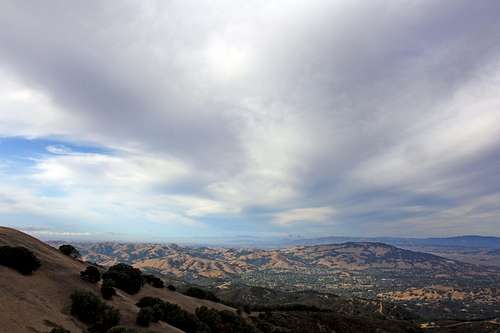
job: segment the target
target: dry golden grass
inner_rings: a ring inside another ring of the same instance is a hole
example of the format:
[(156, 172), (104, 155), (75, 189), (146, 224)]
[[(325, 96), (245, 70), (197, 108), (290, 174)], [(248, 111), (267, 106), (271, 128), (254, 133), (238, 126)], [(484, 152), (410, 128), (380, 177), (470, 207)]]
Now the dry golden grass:
[[(76, 290), (88, 290), (100, 295), (99, 286), (82, 281), (78, 274), (86, 267), (85, 263), (73, 259), (64, 255), (54, 248), (26, 234), (10, 228), (0, 227), (0, 245), (23, 246), (31, 250), (40, 259), (42, 266), (30, 276), (23, 276), (16, 271), (0, 265), (0, 332), (10, 333), (37, 332), (48, 332), (55, 325), (63, 327), (74, 333), (84, 332), (85, 326), (70, 315), (70, 294)], [(120, 310), (122, 318), (121, 325), (136, 328), (139, 332), (141, 329), (135, 326), (135, 318), (139, 309), (134, 305), (141, 297), (148, 296), (159, 297), (166, 301), (177, 304), (186, 310), (192, 312), (198, 307), (204, 305), (218, 309), (233, 309), (223, 305), (204, 300), (195, 299), (166, 289), (156, 289), (146, 285), (138, 294), (132, 296), (118, 290), (118, 294), (109, 304)], [(175, 328), (163, 323), (152, 325), (147, 331), (164, 332), (183, 332)]]

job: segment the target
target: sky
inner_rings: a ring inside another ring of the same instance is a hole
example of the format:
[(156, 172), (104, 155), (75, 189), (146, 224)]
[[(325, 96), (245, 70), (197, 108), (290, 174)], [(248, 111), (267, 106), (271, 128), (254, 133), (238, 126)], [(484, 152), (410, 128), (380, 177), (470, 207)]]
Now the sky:
[(308, 0), (146, 1), (43, 1), (5, 0), (0, 7), (0, 223), (44, 238), (105, 239), (149, 241), (211, 237), (428, 236), (475, 234), (500, 236), (500, 11), (500, 1), (443, 0), (327, 1)]

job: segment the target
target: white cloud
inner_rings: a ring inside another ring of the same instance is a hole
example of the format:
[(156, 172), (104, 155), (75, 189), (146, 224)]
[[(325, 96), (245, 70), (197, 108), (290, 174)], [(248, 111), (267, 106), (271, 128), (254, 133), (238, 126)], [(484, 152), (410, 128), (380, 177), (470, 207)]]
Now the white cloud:
[(72, 154), (73, 153), (72, 149), (63, 145), (50, 145), (46, 147), (46, 149), (47, 151), (53, 154), (64, 155)]
[[(367, 215), (396, 210), (406, 217), (417, 211), (438, 216), (440, 210), (466, 204), (467, 196), (484, 195), (499, 186), (493, 166), (500, 143), (498, 44), (500, 24), (496, 16), (499, 6), (494, 1), (479, 7), (467, 1), (416, 2), (380, 1), (365, 2), (285, 1), (162, 2), (124, 3), (117, 11), (114, 4), (83, 2), (69, 12), (64, 5), (35, 4), (31, 11), (22, 10), (14, 0), (1, 5), (0, 56), (0, 137), (48, 138), (65, 142), (102, 147), (113, 154), (81, 153), (53, 144), (36, 157), (30, 170), (2, 167), (4, 191), (12, 191), (12, 200), (0, 201), (0, 210), (45, 212), (70, 219), (72, 215), (94, 221), (113, 221), (116, 216), (166, 223), (194, 224), (213, 215), (252, 220), (251, 212), (284, 211), (265, 223), (270, 230), (277, 225), (292, 225), (302, 232), (300, 219), (319, 222), (334, 214), (352, 219), (339, 219), (338, 226), (358, 233), (357, 214)], [(375, 10), (380, 15), (367, 30), (366, 26)], [(47, 188), (59, 190), (59, 196), (46, 195)], [(423, 207), (419, 201), (444, 203)], [(331, 202), (336, 211), (320, 206)]]
[(29, 234), (38, 236), (59, 237), (75, 237), (90, 236), (93, 234), (89, 232), (71, 232), (63, 231), (41, 230), (24, 230), (22, 229), (20, 230)]
[(376, 185), (403, 185), (410, 189), (417, 190), (424, 187), (429, 183), (428, 188), (435, 188), (436, 183), (442, 183), (445, 178), (457, 176), (448, 173), (450, 168), (455, 164), (472, 159), (482, 152), (495, 147), (498, 142), (498, 135), (500, 131), (500, 97), (496, 88), (500, 83), (500, 64), (485, 67), (484, 74), (466, 84), (443, 103), (434, 106), (433, 115), (413, 125), (400, 142), (396, 143), (382, 154), (366, 160), (357, 168), (352, 171), (353, 178), (366, 183)]
[[(68, 155), (66, 150), (57, 149), (59, 155), (40, 159), (35, 166), (36, 171), (32, 178), (38, 181), (60, 186), (92, 188), (128, 188), (138, 190), (143, 190), (153, 186), (165, 185), (187, 176), (190, 172), (189, 167), (178, 161), (144, 155), (119, 154), (113, 155), (90, 153), (72, 153)], [(67, 153), (62, 156), (61, 152)]]
[(39, 89), (33, 88), (21, 82), (17, 76), (4, 68), (0, 67), (0, 136), (22, 136), (31, 138), (35, 137), (53, 135), (63, 135), (67, 134), (72, 130), (72, 126), (75, 122), (75, 117), (69, 117), (57, 107), (53, 101), (49, 96)]
[(335, 210), (330, 207), (314, 207), (310, 208), (305, 208), (293, 209), (283, 212), (274, 215), (273, 222), (279, 225), (285, 226), (301, 222), (307, 222), (320, 223), (331, 222), (331, 217), (335, 214)]

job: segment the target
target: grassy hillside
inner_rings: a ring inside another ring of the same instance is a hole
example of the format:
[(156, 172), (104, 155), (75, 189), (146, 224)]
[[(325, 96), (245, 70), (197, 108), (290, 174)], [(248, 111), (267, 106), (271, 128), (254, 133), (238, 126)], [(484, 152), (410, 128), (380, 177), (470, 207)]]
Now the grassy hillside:
[[(80, 279), (80, 272), (86, 268), (87, 264), (64, 255), (56, 249), (28, 235), (9, 228), (0, 227), (0, 245), (23, 246), (32, 251), (41, 261), (41, 267), (31, 275), (25, 276), (10, 268), (0, 266), (0, 332), (48, 332), (52, 327), (59, 326), (64, 327), (74, 333), (84, 332), (86, 326), (72, 317), (70, 313), (70, 294), (76, 290), (87, 290), (99, 295), (99, 285), (90, 284)], [(122, 315), (121, 324), (142, 331), (134, 324), (139, 308), (134, 304), (144, 296), (153, 296), (178, 305), (189, 312), (194, 313), (195, 309), (203, 305), (220, 310), (234, 310), (226, 306), (205, 300), (195, 299), (167, 289), (158, 289), (145, 285), (139, 293), (133, 296), (117, 290), (118, 295), (106, 303), (118, 309)], [(168, 324), (162, 323), (152, 325), (148, 331), (163, 332), (181, 332)]]

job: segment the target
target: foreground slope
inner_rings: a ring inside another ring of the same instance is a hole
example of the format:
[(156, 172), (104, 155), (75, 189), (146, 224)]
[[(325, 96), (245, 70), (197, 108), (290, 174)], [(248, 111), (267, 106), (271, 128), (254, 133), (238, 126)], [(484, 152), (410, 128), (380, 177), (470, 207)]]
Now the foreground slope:
[[(40, 260), (42, 264), (40, 268), (31, 275), (25, 276), (9, 268), (0, 266), (0, 332), (49, 332), (51, 327), (60, 326), (74, 332), (83, 332), (86, 326), (72, 317), (70, 313), (70, 294), (76, 290), (87, 290), (99, 295), (99, 287), (82, 281), (79, 276), (79, 272), (85, 269), (85, 263), (66, 256), (56, 249), (28, 235), (13, 229), (0, 227), (0, 246), (6, 245), (13, 246), (24, 246), (34, 253)], [(118, 295), (107, 303), (120, 310), (122, 319), (121, 324), (126, 326), (135, 327), (135, 320), (138, 310), (135, 304), (141, 297), (148, 296), (159, 297), (166, 301), (177, 304), (186, 310), (192, 312), (198, 307), (203, 305), (218, 309), (232, 309), (223, 305), (204, 300), (195, 299), (166, 289), (156, 289), (146, 285), (138, 294), (132, 296), (117, 290)], [(182, 332), (174, 327), (162, 323), (152, 325), (148, 331), (163, 332)]]

